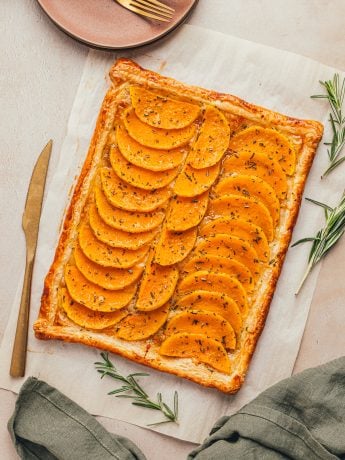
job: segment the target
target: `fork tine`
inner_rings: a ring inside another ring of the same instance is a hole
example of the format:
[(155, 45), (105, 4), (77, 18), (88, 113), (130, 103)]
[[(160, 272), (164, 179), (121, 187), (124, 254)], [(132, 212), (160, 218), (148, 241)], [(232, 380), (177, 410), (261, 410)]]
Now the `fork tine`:
[(158, 2), (158, 5), (155, 1), (149, 0), (140, 0), (140, 3), (141, 3), (150, 8), (157, 10), (159, 10), (159, 12), (162, 12), (167, 13), (171, 15), (174, 13), (174, 10), (171, 8), (167, 6), (162, 4), (163, 3)]
[(127, 4), (125, 7), (130, 10), (140, 15), (153, 19), (158, 20), (162, 22), (170, 22), (169, 19), (164, 18), (160, 16), (146, 12), (143, 10), (131, 5)]
[(169, 6), (164, 4), (165, 3), (162, 3), (157, 0), (147, 0), (147, 2), (154, 4), (158, 6), (163, 7), (167, 10), (170, 10), (172, 13), (176, 11), (175, 10)]
[(172, 17), (172, 13), (170, 12), (165, 12), (158, 10), (156, 10), (156, 7), (152, 5), (146, 4), (148, 3), (144, 0), (130, 0), (130, 5), (132, 5), (150, 13), (157, 14), (157, 15), (171, 19)]

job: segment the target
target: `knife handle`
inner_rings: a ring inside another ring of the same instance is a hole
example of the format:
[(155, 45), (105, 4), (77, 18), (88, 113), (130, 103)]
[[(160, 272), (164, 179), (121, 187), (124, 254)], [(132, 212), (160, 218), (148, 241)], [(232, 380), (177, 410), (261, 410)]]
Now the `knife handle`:
[(33, 271), (34, 255), (27, 252), (26, 263), (21, 299), (16, 331), (12, 354), (10, 373), (11, 377), (23, 377), (25, 374), (26, 357), (27, 345), (28, 329), (30, 305), (32, 275)]

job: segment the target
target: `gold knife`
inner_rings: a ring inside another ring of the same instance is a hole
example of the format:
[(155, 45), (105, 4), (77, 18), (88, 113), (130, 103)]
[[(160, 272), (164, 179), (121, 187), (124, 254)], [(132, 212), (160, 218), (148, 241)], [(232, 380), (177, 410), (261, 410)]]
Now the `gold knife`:
[(20, 306), (17, 323), (16, 333), (13, 347), (10, 374), (13, 377), (23, 377), (25, 373), (26, 355), (30, 304), (32, 275), (37, 243), (42, 203), (47, 173), (52, 147), (52, 140), (50, 140), (42, 151), (37, 161), (32, 174), (26, 200), (25, 208), (22, 219), (22, 226), (25, 234), (26, 242), (26, 265)]

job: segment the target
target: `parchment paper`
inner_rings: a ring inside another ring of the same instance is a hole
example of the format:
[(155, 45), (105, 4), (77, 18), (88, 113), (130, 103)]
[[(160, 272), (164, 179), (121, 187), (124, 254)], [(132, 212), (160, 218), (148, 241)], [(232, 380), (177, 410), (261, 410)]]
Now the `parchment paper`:
[[(40, 234), (33, 281), (31, 318), (26, 375), (34, 375), (53, 385), (94, 414), (122, 420), (145, 427), (150, 423), (161, 420), (160, 414), (130, 405), (128, 401), (107, 396), (107, 392), (115, 388), (117, 384), (110, 379), (100, 380), (92, 365), (99, 357), (99, 351), (85, 346), (51, 341), (45, 342), (35, 339), (32, 332), (32, 323), (37, 317), (44, 278), (52, 261), (64, 210), (68, 202), (72, 186), (85, 157), (101, 102), (109, 83), (107, 73), (116, 55), (98, 51), (90, 51), (68, 123), (68, 132), (61, 152), (53, 152), (59, 159), (50, 184), (41, 219)], [(138, 51), (125, 53), (143, 66), (188, 83), (237, 95), (249, 101), (292, 116), (319, 120), (326, 125), (325, 139), (329, 139), (327, 103), (321, 100), (311, 100), (309, 96), (320, 92), (319, 80), (331, 79), (336, 70), (303, 57), (186, 24), (174, 35), (162, 42)], [(228, 396), (173, 376), (149, 369), (118, 357), (112, 356), (121, 372), (148, 371), (152, 376), (141, 381), (151, 396), (161, 391), (165, 400), (171, 404), (174, 390), (179, 392), (180, 419), (178, 425), (171, 423), (152, 428), (171, 436), (195, 442), (201, 442), (217, 419), (224, 414), (231, 414), (270, 385), (291, 374), (298, 351), (320, 266), (314, 270), (301, 294), (296, 298), (294, 293), (305, 269), (308, 251), (308, 245), (289, 249), (278, 284), (264, 331), (260, 339), (244, 386), (236, 396)], [(326, 149), (321, 145), (308, 180), (305, 195), (332, 205), (337, 203), (343, 189), (340, 171), (333, 173), (331, 180), (320, 181), (320, 176), (327, 163)], [(10, 379), (8, 372), (21, 290), (20, 284), (0, 351), (0, 387), (17, 392), (24, 379)], [(323, 224), (323, 211), (304, 201), (293, 235), (293, 241), (313, 234)]]

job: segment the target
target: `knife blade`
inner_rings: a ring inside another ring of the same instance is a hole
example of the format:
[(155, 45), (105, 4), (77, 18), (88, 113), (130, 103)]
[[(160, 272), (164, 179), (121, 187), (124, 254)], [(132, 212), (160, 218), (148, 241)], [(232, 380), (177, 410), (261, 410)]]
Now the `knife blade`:
[(23, 377), (25, 373), (27, 341), (30, 305), (32, 275), (37, 244), (42, 204), (48, 167), (52, 148), (52, 141), (51, 139), (43, 149), (35, 165), (31, 178), (27, 194), (25, 207), (22, 219), (22, 226), (25, 234), (26, 242), (26, 262), (22, 293), (15, 337), (12, 354), (10, 373), (11, 377)]

